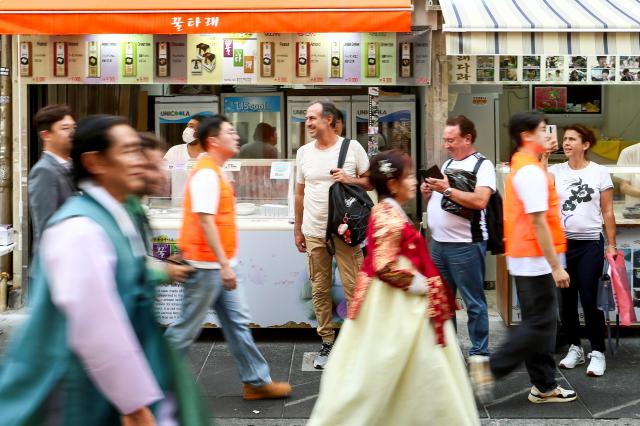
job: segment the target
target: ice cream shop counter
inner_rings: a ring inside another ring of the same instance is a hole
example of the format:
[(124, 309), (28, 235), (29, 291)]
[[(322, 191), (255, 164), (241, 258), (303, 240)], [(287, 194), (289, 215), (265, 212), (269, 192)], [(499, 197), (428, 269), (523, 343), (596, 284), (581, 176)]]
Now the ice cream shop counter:
[[(238, 234), (237, 270), (239, 278), (238, 291), (242, 292), (248, 304), (254, 327), (286, 327), (297, 328), (316, 327), (311, 298), (311, 286), (308, 279), (306, 254), (298, 252), (294, 242), (293, 227), (293, 212), (294, 162), (290, 160), (239, 160), (239, 164), (225, 165), (228, 178), (232, 180), (236, 194), (236, 206)], [(180, 188), (184, 187), (185, 177), (173, 175), (171, 180), (176, 189), (171, 197), (152, 199), (148, 201), (148, 211), (153, 232), (152, 244), (154, 255), (160, 258), (165, 258), (177, 252), (177, 240), (182, 221)], [(182, 300), (182, 285), (178, 283), (159, 286), (157, 300), (157, 312), (160, 323), (169, 325), (180, 313)], [(334, 294), (336, 302), (336, 321), (340, 322), (346, 313), (338, 274), (335, 273)], [(204, 326), (213, 327), (220, 325), (214, 312), (210, 310)]]

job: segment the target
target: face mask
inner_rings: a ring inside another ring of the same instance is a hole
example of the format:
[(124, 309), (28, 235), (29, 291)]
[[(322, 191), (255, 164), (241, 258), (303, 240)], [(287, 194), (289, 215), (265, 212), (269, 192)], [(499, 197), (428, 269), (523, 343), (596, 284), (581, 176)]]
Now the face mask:
[(194, 128), (186, 127), (183, 132), (182, 136), (182, 140), (186, 143), (188, 144), (193, 142), (196, 140), (195, 136), (195, 132)]

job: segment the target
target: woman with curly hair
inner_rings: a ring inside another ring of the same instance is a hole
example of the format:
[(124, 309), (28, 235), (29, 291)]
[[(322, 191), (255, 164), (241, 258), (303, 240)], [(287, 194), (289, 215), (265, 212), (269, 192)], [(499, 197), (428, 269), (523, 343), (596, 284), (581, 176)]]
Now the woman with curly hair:
[(426, 243), (404, 212), (402, 206), (415, 197), (417, 184), (410, 158), (398, 149), (382, 153), (372, 158), (369, 178), (381, 201), (372, 210), (368, 227), (368, 254), (358, 274), (347, 320), (343, 325), (322, 378), (319, 397), (311, 416), (308, 426), (411, 425), (425, 424), (444, 425), (479, 425), (477, 409), (451, 320), (455, 302), (429, 255)]
[(568, 161), (550, 166), (548, 170), (554, 176), (560, 202), (562, 219), (568, 244), (566, 258), (571, 285), (560, 290), (560, 305), (562, 330), (571, 342), (567, 355), (558, 363), (561, 368), (571, 369), (585, 362), (585, 355), (580, 340), (580, 327), (578, 311), (578, 294), (583, 309), (587, 334), (591, 346), (590, 361), (586, 374), (590, 376), (602, 376), (606, 368), (605, 355), (605, 322), (603, 312), (597, 309), (597, 294), (598, 280), (602, 273), (605, 253), (604, 240), (602, 233), (603, 223), (607, 239), (606, 253), (617, 254), (616, 239), (616, 227), (613, 209), (613, 183), (606, 168), (587, 159), (587, 152), (596, 144), (596, 138), (592, 130), (582, 124), (573, 124), (565, 129), (563, 140), (563, 149)]

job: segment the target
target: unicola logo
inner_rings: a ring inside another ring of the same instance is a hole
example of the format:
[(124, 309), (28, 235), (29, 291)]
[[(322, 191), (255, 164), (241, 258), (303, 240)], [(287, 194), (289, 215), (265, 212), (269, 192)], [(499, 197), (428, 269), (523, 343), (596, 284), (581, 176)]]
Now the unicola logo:
[(345, 204), (347, 208), (350, 208), (352, 204), (356, 201), (355, 197), (351, 197), (349, 198), (344, 200)]

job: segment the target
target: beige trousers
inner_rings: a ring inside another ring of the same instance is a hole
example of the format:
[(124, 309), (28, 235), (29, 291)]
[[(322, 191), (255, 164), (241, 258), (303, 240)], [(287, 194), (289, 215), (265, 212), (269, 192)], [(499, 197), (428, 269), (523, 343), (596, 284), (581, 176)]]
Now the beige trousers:
[[(333, 305), (331, 292), (332, 282), (332, 257), (327, 251), (324, 238), (305, 236), (307, 250), (308, 268), (309, 277), (312, 287), (312, 299), (315, 313), (318, 324), (317, 331), (323, 342), (330, 343), (335, 340), (335, 332), (331, 325), (333, 313)], [(351, 247), (339, 239), (334, 237), (336, 263), (343, 284), (343, 288), (347, 305), (350, 304), (357, 273), (363, 261), (362, 249), (358, 246)]]

